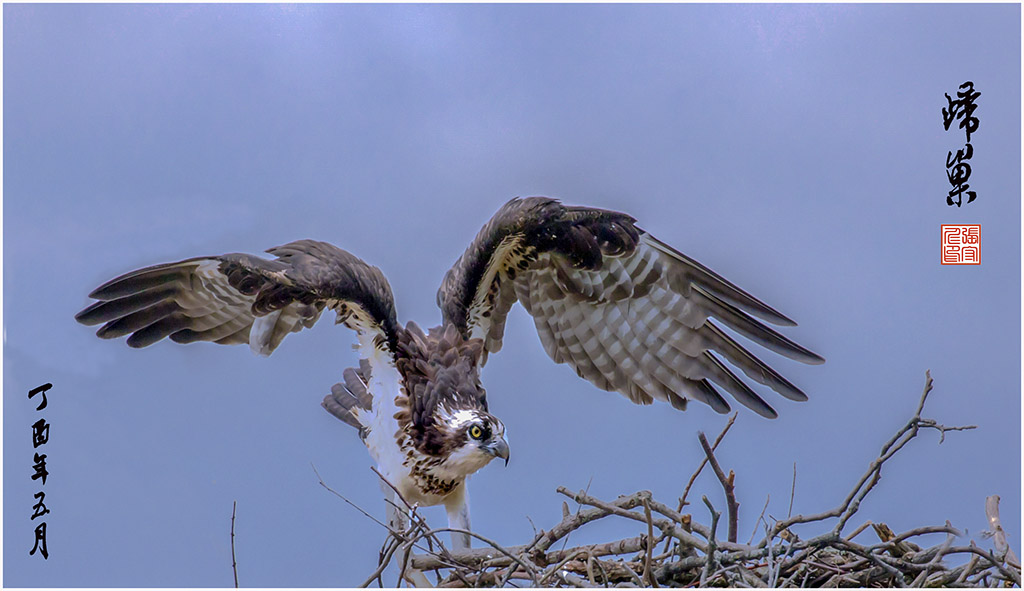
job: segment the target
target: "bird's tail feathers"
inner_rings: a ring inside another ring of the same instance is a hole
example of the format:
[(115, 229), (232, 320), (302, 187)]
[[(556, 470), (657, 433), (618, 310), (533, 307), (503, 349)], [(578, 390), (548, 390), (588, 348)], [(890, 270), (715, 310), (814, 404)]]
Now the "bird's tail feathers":
[(330, 394), (323, 399), (322, 406), (332, 415), (358, 430), (361, 438), (365, 439), (369, 426), (369, 414), (372, 408), (372, 397), (367, 389), (367, 379), (369, 371), (368, 364), (361, 364), (360, 369), (348, 368), (343, 373), (344, 382), (333, 385)]

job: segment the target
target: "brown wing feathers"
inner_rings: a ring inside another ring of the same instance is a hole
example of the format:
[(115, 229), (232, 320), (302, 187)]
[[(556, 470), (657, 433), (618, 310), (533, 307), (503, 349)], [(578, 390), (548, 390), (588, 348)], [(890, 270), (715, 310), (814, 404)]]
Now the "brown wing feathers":
[(231, 337), (235, 332), (248, 329), (252, 318), (240, 319), (235, 309), (248, 306), (248, 299), (239, 293), (227, 293), (220, 299), (209, 293), (191, 291), (193, 276), (204, 265), (209, 266), (211, 260), (199, 258), (137, 270), (109, 281), (92, 292), (89, 297), (99, 300), (76, 315), (76, 320), (87, 325), (107, 323), (96, 332), (102, 338), (113, 338), (129, 335), (128, 344), (133, 347), (144, 347), (162, 338), (185, 331), (182, 336), (205, 333), (206, 340), (217, 340)]
[(437, 297), (445, 319), (467, 335), (483, 337), (488, 353), (500, 349), (505, 317), (517, 298), (534, 318), (544, 348), (554, 361), (571, 365), (578, 374), (603, 389), (618, 391), (640, 404), (662, 399), (681, 409), (688, 398), (697, 399), (724, 413), (730, 407), (711, 381), (726, 390), (739, 401), (764, 416), (776, 416), (773, 409), (717, 357), (722, 357), (756, 382), (764, 384), (793, 400), (807, 399), (803, 393), (714, 324), (711, 317), (754, 342), (780, 354), (807, 363), (821, 363), (823, 359), (761, 323), (750, 315), (780, 326), (794, 325), (793, 321), (710, 270), (638, 228), (631, 216), (606, 210), (562, 206), (555, 200), (537, 197), (511, 200), (492, 218), (446, 276)]
[[(230, 254), (213, 257), (202, 257), (141, 269), (113, 279), (92, 292), (89, 297), (99, 300), (76, 315), (76, 320), (87, 325), (105, 324), (96, 332), (102, 339), (130, 335), (126, 343), (133, 347), (145, 347), (168, 336), (179, 344), (203, 340), (224, 344), (249, 343), (260, 353), (270, 353), (288, 333), (312, 326), (326, 306), (335, 307), (341, 321), (367, 322), (380, 328), (392, 349), (396, 343), (397, 323), (390, 286), (380, 271), (343, 250), (323, 242), (302, 240), (266, 251), (277, 258), (269, 260), (244, 254)], [(250, 343), (253, 323), (264, 318), (256, 336), (261, 343)]]
[(358, 430), (361, 438), (365, 438), (368, 429), (359, 420), (357, 414), (359, 410), (370, 412), (372, 408), (372, 395), (368, 392), (367, 385), (371, 370), (368, 360), (360, 360), (360, 369), (348, 368), (343, 371), (344, 382), (333, 385), (330, 394), (324, 398), (322, 405), (329, 413)]
[[(712, 320), (770, 350), (805, 363), (822, 363), (823, 359), (757, 320), (788, 327), (796, 323), (704, 266), (641, 230), (627, 214), (591, 208), (564, 206), (551, 198), (514, 199), (499, 209), (444, 278), (437, 297), (445, 324), (427, 336), (417, 329), (398, 328), (390, 286), (378, 269), (327, 243), (303, 240), (268, 250), (276, 258), (269, 260), (242, 254), (203, 257), (141, 269), (111, 280), (89, 295), (98, 301), (75, 316), (84, 325), (104, 324), (96, 333), (105, 339), (129, 335), (128, 345), (141, 348), (166, 337), (181, 343), (203, 340), (225, 344), (249, 342), (258, 353), (269, 354), (287, 334), (312, 326), (327, 306), (338, 312), (339, 320), (357, 331), (375, 331), (397, 357), (408, 387), (418, 391), (404, 420), (426, 425), (443, 388), (473, 392), (467, 404), (486, 407), (475, 369), (501, 347), (507, 313), (517, 300), (532, 315), (546, 353), (558, 363), (568, 363), (579, 375), (603, 389), (617, 391), (644, 405), (660, 398), (683, 410), (688, 399), (697, 399), (724, 413), (730, 407), (712, 382), (761, 415), (775, 416), (774, 410), (722, 362), (723, 358), (747, 377), (794, 400), (806, 400), (805, 394), (741, 345)], [(345, 422), (365, 403), (357, 383), (367, 377), (351, 369), (324, 405)]]
[[(555, 200), (543, 198), (514, 199), (503, 206), (481, 230), (470, 247), (446, 275), (438, 294), (438, 303), (446, 319), (468, 335), (474, 300), (494, 298), (503, 280), (514, 281), (517, 273), (530, 267), (540, 253), (555, 251), (566, 257), (576, 269), (600, 269), (604, 255), (614, 256), (634, 249), (640, 233), (632, 226), (634, 219), (625, 214), (589, 208), (565, 208)], [(493, 274), (489, 281), (484, 281), (489, 272)]]

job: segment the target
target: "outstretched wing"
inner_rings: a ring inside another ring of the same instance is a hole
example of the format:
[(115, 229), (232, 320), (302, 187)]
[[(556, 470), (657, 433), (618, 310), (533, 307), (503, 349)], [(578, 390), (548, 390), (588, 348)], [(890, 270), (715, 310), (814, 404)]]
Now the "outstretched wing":
[(692, 259), (638, 228), (634, 219), (626, 214), (591, 208), (564, 206), (551, 198), (533, 197), (509, 201), (498, 211), (446, 275), (437, 296), (445, 322), (455, 325), (467, 337), (483, 338), (486, 352), (500, 351), (507, 312), (518, 300), (533, 318), (545, 351), (556, 363), (568, 363), (581, 376), (604, 390), (621, 392), (636, 403), (647, 404), (658, 398), (683, 411), (688, 399), (696, 399), (723, 413), (731, 408), (713, 383), (762, 416), (774, 418), (777, 413), (721, 360), (726, 359), (749, 378), (793, 400), (806, 400), (805, 394), (723, 331), (718, 323), (779, 354), (812, 365), (825, 360), (759, 322), (794, 327), (794, 322)]
[(301, 240), (267, 250), (277, 258), (269, 260), (245, 254), (202, 257), (140, 269), (115, 278), (93, 291), (89, 297), (99, 300), (75, 315), (77, 321), (88, 326), (104, 323), (96, 334), (103, 339), (128, 335), (127, 344), (132, 347), (145, 347), (167, 337), (178, 343), (210, 341), (222, 344), (248, 343), (255, 353), (270, 355), (289, 333), (313, 326), (326, 307), (337, 311), (337, 321), (359, 332), (361, 342), (394, 351), (397, 340), (397, 324), (392, 291), (381, 271), (340, 248), (324, 242)]

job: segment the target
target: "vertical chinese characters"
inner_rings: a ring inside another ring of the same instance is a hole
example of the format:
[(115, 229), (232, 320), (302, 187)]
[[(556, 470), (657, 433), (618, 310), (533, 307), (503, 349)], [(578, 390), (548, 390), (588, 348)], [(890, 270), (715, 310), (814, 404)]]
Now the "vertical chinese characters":
[[(33, 546), (28, 555), (34, 555), (38, 552), (45, 560), (49, 557), (46, 541), (46, 521), (40, 521), (35, 527), (34, 531), (35, 535)], [(37, 450), (48, 442), (50, 425), (43, 417), (32, 424), (32, 439), (33, 449)], [(40, 487), (45, 486), (48, 473), (46, 466), (46, 455), (34, 450), (33, 459), (33, 471), (31, 479), (40, 481)], [(33, 495), (36, 500), (32, 507), (33, 511), (30, 519), (33, 522), (51, 512), (44, 503), (45, 493), (41, 490)], [(37, 395), (42, 397), (36, 408), (37, 412), (44, 410), (48, 406), (46, 392), (52, 388), (51, 382), (30, 390), (27, 397), (31, 399)]]
[(947, 132), (954, 121), (960, 120), (959, 128), (964, 129), (966, 137), (965, 148), (957, 150), (955, 157), (952, 151), (948, 152), (946, 161), (947, 175), (948, 180), (952, 187), (947, 196), (947, 205), (961, 207), (964, 193), (968, 196), (967, 204), (973, 202), (977, 196), (975, 191), (970, 191), (968, 181), (972, 173), (971, 165), (967, 162), (973, 155), (973, 148), (970, 142), (972, 133), (976, 132), (979, 126), (979, 119), (973, 115), (978, 105), (974, 101), (980, 96), (980, 92), (975, 91), (973, 81), (967, 81), (959, 86), (955, 101), (948, 93), (944, 94), (948, 104), (942, 110), (944, 128)]

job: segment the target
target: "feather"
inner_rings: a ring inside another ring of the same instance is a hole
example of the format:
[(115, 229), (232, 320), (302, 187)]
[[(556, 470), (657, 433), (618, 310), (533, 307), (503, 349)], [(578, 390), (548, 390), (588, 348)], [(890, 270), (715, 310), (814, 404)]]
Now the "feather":
[(332, 415), (358, 430), (361, 438), (365, 439), (368, 427), (360, 418), (362, 414), (369, 414), (372, 410), (372, 398), (367, 389), (367, 383), (362, 374), (362, 369), (347, 368), (343, 373), (344, 382), (334, 384), (331, 389), (331, 393), (324, 398), (322, 406)]
[(381, 272), (344, 250), (323, 242), (301, 240), (268, 250), (278, 258), (270, 260), (238, 253), (211, 257), (200, 257), (136, 270), (108, 281), (89, 294), (97, 301), (76, 314), (76, 321), (86, 325), (103, 324), (96, 334), (102, 338), (115, 338), (129, 335), (128, 344), (133, 347), (145, 347), (167, 337), (180, 344), (204, 340), (224, 344), (249, 343), (253, 350), (263, 356), (272, 353), (288, 334), (313, 325), (327, 305), (339, 310), (341, 319), (361, 331), (371, 333), (392, 349), (397, 340), (398, 328), (391, 289)]
[(533, 197), (509, 201), (486, 223), (470, 246), (446, 274), (437, 296), (445, 324), (457, 327), (463, 335), (484, 337), (485, 353), (500, 351), (507, 313), (514, 302), (519, 301), (533, 318), (544, 350), (557, 363), (568, 363), (578, 375), (601, 389), (616, 391), (643, 405), (659, 398), (682, 410), (691, 397), (723, 413), (730, 407), (710, 381), (762, 416), (772, 418), (777, 415), (764, 399), (711, 352), (717, 353), (756, 383), (765, 385), (792, 400), (806, 400), (804, 393), (722, 331), (712, 319), (769, 350), (804, 363), (819, 364), (824, 359), (763, 324), (794, 326), (795, 322), (687, 256), (640, 229), (629, 215), (600, 209), (564, 206), (551, 198)]

